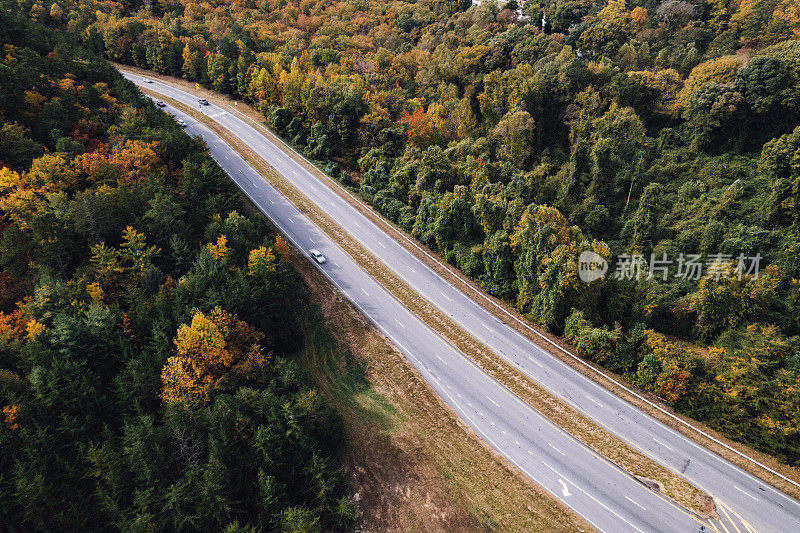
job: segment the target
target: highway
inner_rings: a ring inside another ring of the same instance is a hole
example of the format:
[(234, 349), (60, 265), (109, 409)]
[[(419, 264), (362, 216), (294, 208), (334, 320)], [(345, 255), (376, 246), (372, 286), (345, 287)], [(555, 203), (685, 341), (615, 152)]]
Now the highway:
[[(398, 302), (211, 130), (174, 108), (169, 111), (189, 123), (188, 132), (205, 138), (212, 156), (273, 223), (300, 249), (319, 248), (330, 260), (318, 268), (405, 354), (421, 374), (460, 418), (523, 472), (601, 531), (698, 531), (702, 527), (728, 533), (751, 531), (800, 531), (800, 503), (726, 461), (629, 404), (559, 360), (484, 309), (471, 298), (445, 280), (269, 139), (255, 125), (232, 110), (213, 105), (202, 108), (205, 115), (238, 137), (402, 279), (471, 334), (531, 378), (639, 450), (682, 475), (716, 498), (720, 519), (700, 521), (660, 495), (653, 492), (557, 428), (473, 364)], [(127, 79), (197, 109), (197, 97), (157, 80), (147, 85), (140, 76), (125, 73)]]

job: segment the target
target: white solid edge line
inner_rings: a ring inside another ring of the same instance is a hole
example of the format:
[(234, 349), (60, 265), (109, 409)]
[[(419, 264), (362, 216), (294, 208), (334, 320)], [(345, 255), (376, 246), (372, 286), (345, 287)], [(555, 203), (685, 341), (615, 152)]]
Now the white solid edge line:
[[(565, 501), (563, 497), (558, 495), (558, 493), (549, 489), (518, 462), (507, 454), (503, 454), (509, 461), (547, 492), (572, 509), (578, 515), (586, 521), (601, 533), (608, 533), (579, 511), (575, 510)], [(448, 392), (443, 392), (450, 398), (453, 403), (466, 419), (470, 422), (472, 426), (478, 433), (482, 434), (484, 439), (492, 445), (497, 450), (501, 449), (478, 424), (474, 422), (470, 416), (466, 412), (452, 397)], [(481, 416), (484, 415), (477, 413)]]
[[(497, 404), (499, 408), (499, 404), (498, 404), (489, 398), (490, 400), (490, 402), (491, 400), (493, 404), (494, 403), (496, 406)], [(366, 291), (362, 288), (361, 290), (366, 294)], [(437, 355), (437, 357), (440, 357), (438, 358), (444, 362), (444, 360), (440, 359), (442, 358)], [(435, 379), (440, 379), (438, 377), (434, 376), (432, 376), (437, 378)], [(601, 504), (599, 505), (604, 505), (601, 503), (599, 501), (597, 502)], [(382, 247), (384, 245), (382, 243), (378, 243), (381, 244)], [(503, 454), (504, 455), (506, 455), (504, 451)], [(399, 344), (399, 343), (397, 344), (401, 346), (403, 346)], [(417, 359), (418, 360), (415, 356), (414, 359)], [(493, 425), (494, 425), (493, 421), (492, 424)], [(592, 499), (596, 499), (594, 498), (592, 497)], [(345, 294), (347, 294), (346, 291)], [(443, 294), (442, 294), (443, 296), (445, 295)], [(447, 364), (446, 361), (445, 364)], [(342, 292), (344, 292), (343, 290)], [(369, 316), (368, 314), (367, 316)], [(381, 327), (380, 329), (382, 329)], [(578, 514), (580, 514), (579, 512)], [(226, 144), (227, 144), (227, 143), (226, 142)], [(249, 197), (249, 194), (248, 195)], [(313, 241), (312, 240), (312, 242), (313, 242)], [(384, 247), (385, 249), (385, 246)], [(337, 266), (338, 266), (338, 265), (337, 264)], [(338, 284), (337, 285), (338, 287)], [(449, 299), (449, 298), (448, 297), (448, 299)], [(360, 307), (360, 306), (359, 305), (359, 307)], [(366, 314), (366, 313), (365, 312), (365, 314)], [(371, 318), (371, 317), (370, 316), (370, 318)], [(399, 323), (399, 322), (398, 321), (398, 323)], [(401, 323), (401, 325), (402, 325), (402, 324)], [(485, 324), (484, 325), (485, 327)], [(488, 330), (488, 327), (487, 328)], [(537, 363), (538, 365), (538, 362)], [(540, 364), (540, 366), (541, 366), (541, 365)], [(490, 420), (490, 422), (491, 422), (491, 421)], [(504, 431), (504, 433), (505, 433), (505, 432)], [(591, 497), (591, 496), (590, 495), (590, 497)], [(573, 510), (574, 510), (574, 509), (573, 508)], [(577, 511), (576, 510), (576, 512), (577, 512)], [(624, 519), (623, 518), (623, 520), (624, 520)]]
[(601, 506), (610, 512), (629, 525), (637, 531), (644, 533), (638, 528), (623, 517), (617, 513), (595, 498), (590, 494), (568, 478), (559, 472), (554, 468), (544, 461), (541, 461), (545, 466), (554, 472), (559, 476), (568, 482), (581, 492)]

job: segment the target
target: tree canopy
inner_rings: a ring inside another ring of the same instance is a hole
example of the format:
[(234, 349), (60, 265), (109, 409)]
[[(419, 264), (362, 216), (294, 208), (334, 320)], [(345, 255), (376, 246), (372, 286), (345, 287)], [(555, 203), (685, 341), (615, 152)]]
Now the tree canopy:
[[(0, 70), (3, 79), (0, 116), (0, 364), (0, 530), (148, 530), (155, 531), (242, 530), (319, 531), (345, 529), (354, 521), (354, 505), (347, 496), (339, 462), (343, 438), (341, 422), (292, 357), (304, 341), (299, 322), (307, 304), (305, 287), (287, 261), (288, 245), (270, 231), (262, 217), (245, 217), (237, 190), (206, 152), (203, 142), (190, 137), (106, 63), (79, 45), (72, 36), (47, 29), (3, 5), (0, 11), (0, 39), (5, 51)], [(40, 22), (65, 23), (69, 13), (54, 4), (46, 9), (30, 8)], [(169, 50), (172, 40), (161, 38), (158, 45)]]
[[(572, 339), (603, 338), (602, 362), (634, 383), (723, 432), (796, 464), (800, 453), (797, 442), (769, 437), (767, 424), (736, 432), (733, 421), (743, 413), (758, 421), (779, 415), (761, 398), (726, 396), (730, 411), (711, 408), (724, 393), (722, 359), (707, 356), (713, 349), (742, 350), (723, 339), (769, 336), (789, 345), (792, 356), (774, 362), (783, 379), (794, 379), (800, 310), (798, 127), (800, 118), (800, 15), (796, 0), (602, 0), (530, 0), (510, 3), (421, 0), (304, 0), (298, 1), (109, 3), (15, 0), (15, 9), (46, 25), (64, 29), (91, 50), (113, 60), (185, 78), (253, 103), (276, 132), (391, 219), (492, 293), (556, 333), (565, 333), (576, 311), (587, 323), (572, 321)], [(84, 231), (91, 235), (90, 249), (120, 255), (127, 198), (103, 188), (81, 197), (82, 211), (62, 187), (85, 180), (88, 169), (126, 191), (140, 190), (142, 176), (131, 170), (146, 166), (156, 173), (177, 145), (186, 160), (188, 145), (154, 136), (139, 113), (122, 110), (101, 142), (81, 120), (76, 106), (93, 106), (102, 121), (120, 105), (95, 78), (89, 85), (67, 76), (41, 87), (13, 60), (0, 66), (2, 86), (15, 87), (0, 96), (6, 115), (0, 139), (10, 171), (2, 174), (3, 212), (16, 225), (3, 234), (9, 249), (7, 275), (19, 275), (31, 254), (53, 276), (77, 267), (72, 254)], [(244, 266), (252, 250), (225, 251), (237, 238), (226, 217), (233, 207), (222, 193), (193, 188), (200, 176), (213, 173), (206, 163), (191, 158), (182, 166), (187, 227), (198, 227), (196, 205), (221, 215), (204, 237), (210, 255), (192, 269), (205, 275), (229, 260)], [(185, 240), (173, 240), (161, 223), (171, 204), (152, 196), (148, 228), (135, 226), (159, 252), (153, 264), (190, 265)], [(578, 255), (589, 250), (611, 263), (607, 277), (587, 284), (578, 277)], [(254, 255), (247, 283), (271, 277), (267, 250)], [(662, 335), (631, 346), (614, 340), (641, 331)], [(241, 308), (217, 297), (208, 302), (242, 318)], [(741, 257), (760, 257), (761, 276), (749, 272)], [(754, 374), (766, 384), (778, 374), (762, 364)], [(19, 65), (40, 64), (43, 48), (37, 54), (19, 55)], [(111, 295), (123, 288), (96, 276), (92, 280)], [(63, 176), (58, 185), (41, 181), (38, 171)], [(50, 235), (59, 235), (52, 247), (33, 246)], [(247, 322), (261, 330), (269, 324), (249, 316)], [(108, 147), (117, 134), (127, 141)], [(619, 264), (625, 276), (611, 276)], [(37, 159), (36, 173), (26, 167)]]

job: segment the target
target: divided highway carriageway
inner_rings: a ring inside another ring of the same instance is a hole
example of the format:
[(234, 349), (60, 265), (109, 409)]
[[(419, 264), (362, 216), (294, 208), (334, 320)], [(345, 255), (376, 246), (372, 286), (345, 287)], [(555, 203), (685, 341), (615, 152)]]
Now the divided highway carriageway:
[[(390, 294), (217, 134), (188, 114), (167, 104), (167, 111), (187, 122), (189, 134), (203, 136), (213, 157), (242, 190), (298, 249), (318, 249), (329, 259), (317, 268), (402, 350), (422, 376), (464, 422), (520, 470), (601, 531), (677, 532), (718, 531), (723, 533), (768, 532), (800, 532), (800, 503), (665, 425), (621, 399), (563, 362), (500, 320), (429, 267), (294, 158), (285, 147), (277, 145), (264, 135), (263, 127), (238, 113), (233, 107), (202, 106), (202, 113), (249, 147), (401, 279), (497, 355), (638, 450), (680, 474), (715, 498), (719, 518), (698, 519), (670, 500), (654, 492), (555, 426), (465, 357)], [(146, 83), (144, 77), (123, 71), (124, 76), (142, 87), (198, 110), (198, 97), (159, 80)]]

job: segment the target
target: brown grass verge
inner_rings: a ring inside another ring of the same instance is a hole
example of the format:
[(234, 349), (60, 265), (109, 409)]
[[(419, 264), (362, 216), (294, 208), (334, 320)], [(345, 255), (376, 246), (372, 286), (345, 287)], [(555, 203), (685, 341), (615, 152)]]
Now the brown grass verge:
[[(309, 287), (312, 310), (304, 319), (305, 346), (299, 355), (300, 362), (316, 381), (326, 400), (343, 418), (348, 442), (343, 461), (359, 513), (361, 531), (442, 533), (457, 531), (467, 533), (499, 530), (503, 531), (584, 532), (593, 528), (569, 508), (520, 472), (457, 417), (396, 347), (367, 320), (308, 260), (306, 254), (291, 246), (290, 262)], [(264, 216), (246, 195), (239, 191), (249, 215)]]
[(291, 261), (311, 289), (312, 300), (323, 313), (324, 331), (312, 315), (306, 324), (307, 342), (302, 361), (318, 383), (326, 399), (343, 417), (349, 445), (345, 461), (361, 515), (363, 529), (367, 531), (412, 532), (485, 531), (584, 531), (592, 528), (547, 492), (520, 473), (457, 418), (396, 348), (367, 321), (308, 261), (304, 254), (295, 252)]
[[(654, 480), (661, 486), (661, 493), (703, 518), (716, 516), (713, 499), (681, 476), (639, 452), (570, 406), (497, 356), (407, 285), (384, 265), (378, 261), (342, 228), (334, 222), (281, 175), (274, 170), (246, 145), (201, 113), (181, 103), (166, 97), (159, 96), (203, 122), (233, 147), (304, 213), (344, 249), (366, 271), (429, 326), (477, 364), (484, 371), (558, 426), (634, 477)], [(159, 95), (154, 91), (144, 89), (148, 93)]]

